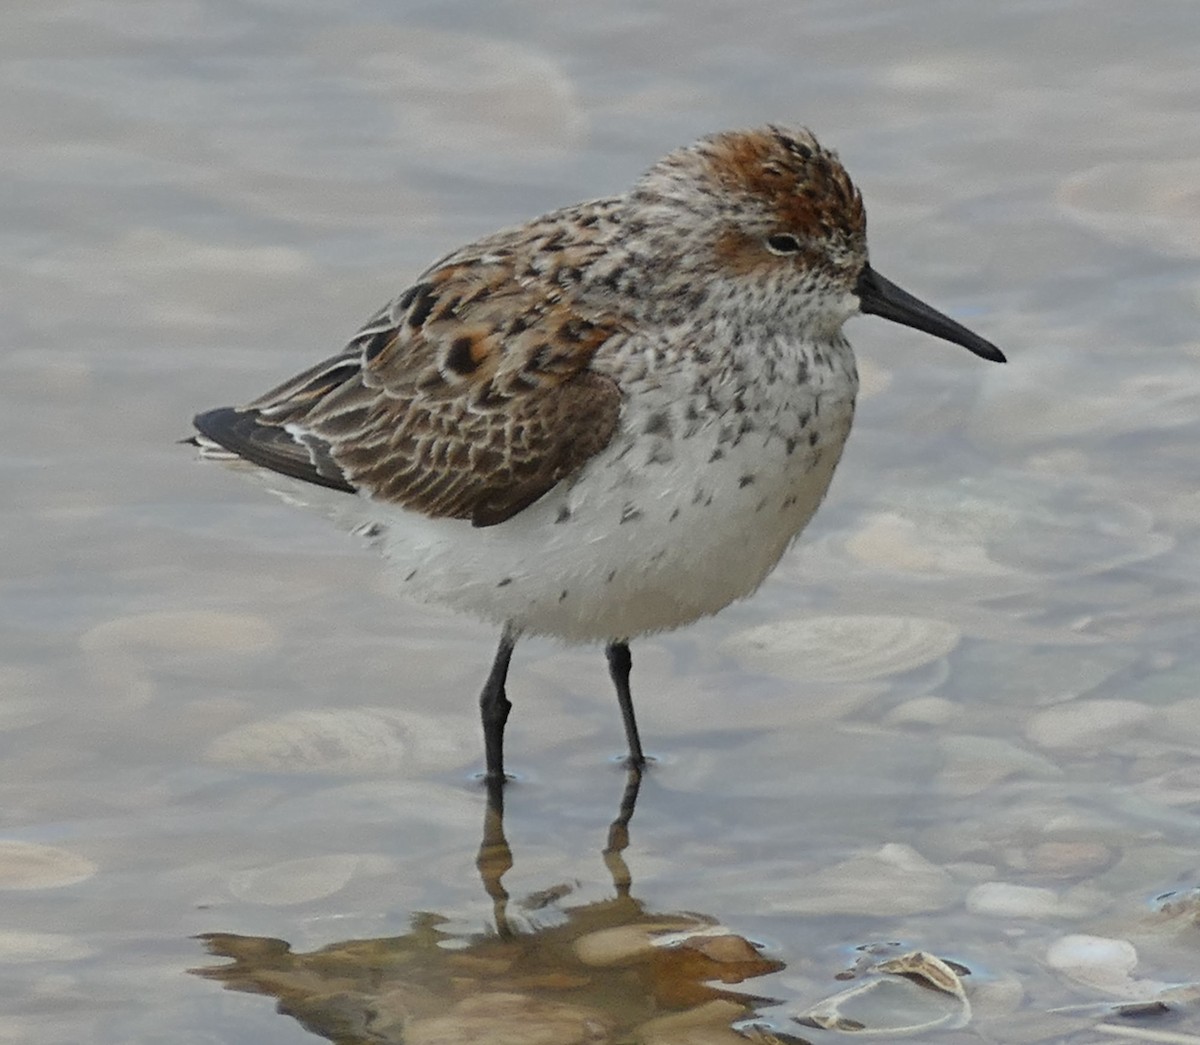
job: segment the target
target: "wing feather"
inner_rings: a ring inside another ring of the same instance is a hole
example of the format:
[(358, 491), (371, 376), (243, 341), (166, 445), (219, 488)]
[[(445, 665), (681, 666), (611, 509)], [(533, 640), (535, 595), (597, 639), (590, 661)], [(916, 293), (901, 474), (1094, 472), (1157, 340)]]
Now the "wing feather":
[(479, 526), (496, 525), (515, 515), (579, 469), (608, 444), (618, 425), (622, 398), (614, 380), (589, 368), (599, 347), (623, 332), (621, 321), (571, 300), (552, 282), (529, 278), (528, 263), (538, 253), (536, 242), (523, 250), (462, 252), (437, 265), (369, 321), (341, 353), (314, 366), (241, 408), (211, 411), (196, 418), (197, 429), (227, 449), (261, 466), (337, 489), (364, 491), (372, 497), (432, 516), (469, 519)]

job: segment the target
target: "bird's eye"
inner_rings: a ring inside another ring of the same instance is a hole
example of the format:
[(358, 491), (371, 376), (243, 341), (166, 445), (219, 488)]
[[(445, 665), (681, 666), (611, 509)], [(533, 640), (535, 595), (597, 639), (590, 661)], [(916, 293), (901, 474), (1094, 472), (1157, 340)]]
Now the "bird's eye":
[(800, 252), (801, 248), (801, 243), (793, 234), (779, 233), (768, 236), (765, 242), (767, 248), (772, 254), (783, 255)]

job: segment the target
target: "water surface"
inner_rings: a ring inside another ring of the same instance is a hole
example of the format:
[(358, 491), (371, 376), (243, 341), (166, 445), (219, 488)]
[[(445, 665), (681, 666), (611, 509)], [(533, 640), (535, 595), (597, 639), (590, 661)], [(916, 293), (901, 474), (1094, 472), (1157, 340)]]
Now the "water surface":
[[(938, 1040), (1107, 1042), (1122, 1033), (1200, 1035), (1186, 989), (1138, 1018), (1110, 1010), (1195, 980), (1200, 726), (1197, 653), (1200, 395), (1196, 23), (1191, 3), (919, 3), (599, 4), (160, 2), (50, 0), (0, 14), (0, 134), (1, 500), (0, 657), (3, 814), (0, 818), (0, 1042), (303, 1042), (381, 1001), (353, 982), (314, 986), (293, 1016), (185, 970), (222, 965), (193, 935), (212, 933), (243, 960), (267, 939), (354, 960), (402, 1001), (361, 1040), (397, 1040), (405, 1020), (458, 1013), (501, 992), (548, 1021), (567, 1005), (624, 1015), (659, 1043), (699, 1034), (644, 1020), (699, 1011), (712, 1035), (747, 1013), (815, 1042), (835, 1034), (790, 1021), (848, 986), (837, 974), (912, 949), (962, 964), (971, 1020)], [(474, 703), (496, 639), (489, 627), (393, 599), (375, 556), (330, 526), (176, 444), (196, 410), (249, 397), (337, 348), (368, 314), (444, 250), (558, 204), (619, 190), (662, 153), (705, 132), (771, 120), (806, 123), (839, 151), (867, 198), (874, 265), (1007, 349), (1006, 369), (877, 320), (852, 321), (866, 388), (848, 450), (824, 510), (760, 595), (706, 623), (634, 646), (641, 729), (659, 761), (643, 783), (625, 849), (609, 837), (624, 791), (620, 724), (598, 651), (524, 642), (514, 661), (506, 833), (512, 864), (475, 860), (499, 844), (473, 776), (481, 758)], [(680, 911), (762, 951), (722, 944), (752, 1005), (677, 986), (721, 974), (703, 963), (645, 983), (574, 963), (588, 932), (678, 920)], [(532, 966), (504, 950), (503, 922)], [(554, 955), (568, 980), (544, 978)]]

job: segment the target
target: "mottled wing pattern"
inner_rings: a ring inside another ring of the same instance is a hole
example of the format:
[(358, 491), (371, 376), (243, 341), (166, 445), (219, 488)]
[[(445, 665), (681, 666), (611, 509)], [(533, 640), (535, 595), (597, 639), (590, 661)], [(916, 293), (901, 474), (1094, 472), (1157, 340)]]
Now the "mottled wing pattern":
[(451, 255), (364, 326), (344, 351), (237, 410), (213, 411), (196, 419), (201, 432), (246, 459), (287, 474), (340, 489), (365, 490), (374, 499), (397, 504), (431, 516), (469, 519), (477, 526), (497, 525), (521, 511), (603, 449), (617, 428), (621, 394), (612, 379), (588, 369), (597, 348), (621, 329), (616, 319), (583, 312), (554, 281), (528, 279), (530, 259), (544, 257), (542, 249)]

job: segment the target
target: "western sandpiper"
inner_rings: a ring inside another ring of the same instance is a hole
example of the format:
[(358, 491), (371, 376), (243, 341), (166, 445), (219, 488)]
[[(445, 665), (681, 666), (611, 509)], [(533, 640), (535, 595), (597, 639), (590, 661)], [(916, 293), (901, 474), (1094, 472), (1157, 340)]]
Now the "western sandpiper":
[(868, 262), (862, 198), (835, 155), (803, 129), (771, 126), (714, 135), (665, 156), (623, 194), (567, 207), (463, 246), (435, 263), (367, 322), (342, 351), (241, 407), (213, 409), (194, 418), (202, 448), (364, 499), (408, 592), (494, 621), (503, 631), (480, 701), (488, 778), (502, 781), (507, 669), (522, 633), (605, 644), (634, 767), (644, 762), (630, 691), (630, 639), (692, 622), (754, 592), (812, 516), (826, 493), (851, 425), (857, 386), (855, 359), (841, 328), (856, 313), (874, 314), (961, 345), (986, 360), (1005, 361), (998, 348), (878, 275)]

